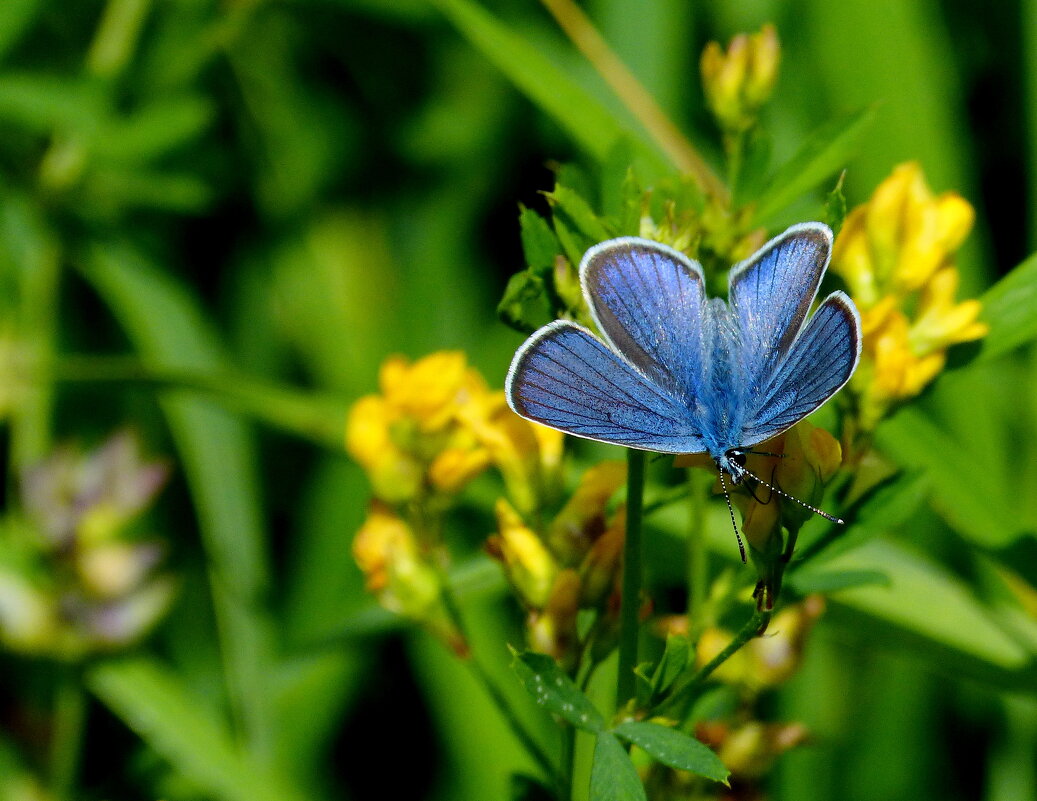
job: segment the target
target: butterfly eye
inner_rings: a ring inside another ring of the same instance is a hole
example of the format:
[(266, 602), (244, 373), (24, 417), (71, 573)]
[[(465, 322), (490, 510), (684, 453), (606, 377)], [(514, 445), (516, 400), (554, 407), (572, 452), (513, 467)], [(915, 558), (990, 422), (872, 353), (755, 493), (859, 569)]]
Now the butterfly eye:
[(731, 449), (726, 453), (727, 459), (740, 467), (745, 467), (747, 460), (747, 453), (739, 449)]

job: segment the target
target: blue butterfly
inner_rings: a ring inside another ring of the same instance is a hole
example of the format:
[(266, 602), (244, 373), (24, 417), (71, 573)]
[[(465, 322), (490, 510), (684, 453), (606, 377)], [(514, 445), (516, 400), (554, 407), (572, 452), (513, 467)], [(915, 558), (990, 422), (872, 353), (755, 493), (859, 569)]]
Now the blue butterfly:
[(674, 249), (646, 239), (627, 237), (602, 242), (586, 252), (579, 269), (582, 290), (603, 342), (582, 325), (559, 319), (537, 330), (516, 352), (506, 380), (507, 403), (520, 416), (579, 437), (662, 453), (708, 453), (722, 474), (738, 485), (747, 475), (746, 456), (752, 447), (783, 432), (820, 407), (850, 379), (859, 362), (862, 337), (859, 313), (845, 292), (834, 292), (808, 315), (831, 256), (832, 232), (820, 222), (792, 226), (730, 272), (728, 301), (706, 297), (702, 266)]

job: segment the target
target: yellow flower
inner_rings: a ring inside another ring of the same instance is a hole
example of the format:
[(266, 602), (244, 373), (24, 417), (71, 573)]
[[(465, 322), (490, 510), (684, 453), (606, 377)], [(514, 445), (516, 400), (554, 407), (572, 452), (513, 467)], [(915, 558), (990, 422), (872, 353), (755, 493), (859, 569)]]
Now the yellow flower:
[(706, 100), (722, 129), (730, 133), (739, 133), (749, 130), (755, 123), (758, 111), (769, 98), (775, 85), (780, 57), (780, 46), (774, 25), (767, 24), (754, 35), (740, 34), (732, 39), (725, 53), (717, 42), (710, 42), (702, 53), (700, 68)]
[(869, 202), (851, 211), (833, 247), (832, 267), (846, 282), (861, 313), (864, 338), (862, 361), (849, 386), (857, 402), (858, 422), (862, 430), (869, 431), (897, 404), (920, 393), (944, 368), (948, 346), (983, 337), (989, 328), (978, 320), (981, 309), (979, 301), (954, 302), (959, 278), (953, 255), (970, 231), (975, 216), (972, 207), (959, 194), (948, 192), (938, 196), (930, 192), (918, 163), (901, 164), (875, 191)]
[(489, 454), (464, 422), (469, 409), (482, 403), (489, 392), (481, 376), (467, 365), (461, 352), (438, 352), (412, 363), (400, 356), (389, 357), (383, 365), (379, 377), (381, 394), (362, 397), (352, 407), (347, 421), (346, 444), (348, 452), (367, 472), (376, 496), (388, 502), (402, 502), (416, 498), (426, 488), (446, 494), (455, 493), (490, 464)]
[(493, 392), (474, 398), (460, 413), (461, 420), (487, 454), (487, 458), (500, 470), (512, 502), (522, 513), (529, 514), (542, 507), (557, 485), (564, 437), (561, 432), (532, 423), (518, 416), (507, 406), (503, 392)]
[(535, 608), (542, 608), (547, 602), (559, 569), (556, 561), (536, 533), (525, 525), (521, 518), (507, 500), (499, 498), (496, 505), (499, 534), (490, 538), (486, 545), (491, 554), (500, 558), (511, 583), (519, 592), (526, 604)]
[(459, 403), (464, 401), (471, 391), (480, 391), (482, 382), (475, 372), (467, 368), (465, 355), (458, 351), (444, 351), (431, 354), (412, 364), (403, 356), (394, 356), (385, 361), (379, 375), (380, 389), (388, 405), (401, 416), (415, 420), (423, 432), (440, 430), (453, 420)]
[(745, 785), (766, 775), (780, 754), (808, 741), (809, 731), (803, 723), (767, 723), (751, 720), (733, 725), (714, 721), (699, 723), (695, 731), (696, 738), (715, 749), (723, 763), (740, 782)]
[(442, 600), (442, 586), (439, 573), (429, 560), (411, 526), (391, 510), (387, 505), (376, 500), (372, 503), (367, 518), (353, 541), (353, 556), (365, 576), (367, 589), (373, 593), (384, 608), (424, 624), (427, 628), (446, 642), (462, 657), (467, 653), (464, 639), (450, 619)]
[(539, 652), (548, 654), (555, 658), (563, 669), (569, 669), (574, 665), (578, 655), (577, 615), (579, 610), (580, 579), (575, 570), (567, 569), (559, 572), (551, 589), (550, 595), (542, 611), (533, 611), (530, 616), (529, 637), (531, 647)]
[(615, 589), (621, 573), (623, 547), (625, 542), (625, 530), (626, 520), (625, 507), (620, 507), (605, 532), (593, 542), (579, 569), (581, 583), (580, 606), (584, 608), (592, 608), (601, 605)]
[(935, 197), (926, 184), (920, 166), (913, 161), (897, 166), (891, 176), (877, 187), (869, 202), (854, 209), (847, 217), (833, 248), (832, 269), (846, 280), (855, 301), (861, 309), (868, 309), (887, 295), (901, 296), (920, 288), (942, 267), (948, 264), (970, 230), (974, 219), (974, 209), (959, 195), (951, 191)]
[(563, 565), (576, 565), (581, 561), (593, 542), (605, 529), (605, 507), (612, 495), (626, 482), (626, 464), (621, 461), (610, 460), (595, 465), (585, 472), (576, 490), (548, 528), (547, 541)]
[(989, 332), (989, 325), (978, 320), (982, 305), (978, 300), (968, 300), (956, 305), (954, 301), (959, 281), (958, 273), (955, 269), (948, 267), (938, 271), (923, 288), (914, 323), (911, 328), (910, 339), (913, 352), (926, 354), (945, 349), (951, 345), (981, 338)]

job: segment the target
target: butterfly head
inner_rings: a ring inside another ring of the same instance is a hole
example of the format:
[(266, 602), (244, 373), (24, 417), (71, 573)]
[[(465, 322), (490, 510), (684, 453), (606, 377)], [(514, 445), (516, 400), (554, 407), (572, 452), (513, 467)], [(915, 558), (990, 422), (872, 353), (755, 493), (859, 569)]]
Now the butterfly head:
[(727, 449), (721, 456), (713, 457), (717, 467), (722, 473), (726, 473), (730, 477), (732, 484), (736, 485), (741, 483), (748, 473), (746, 466), (748, 451), (740, 448)]

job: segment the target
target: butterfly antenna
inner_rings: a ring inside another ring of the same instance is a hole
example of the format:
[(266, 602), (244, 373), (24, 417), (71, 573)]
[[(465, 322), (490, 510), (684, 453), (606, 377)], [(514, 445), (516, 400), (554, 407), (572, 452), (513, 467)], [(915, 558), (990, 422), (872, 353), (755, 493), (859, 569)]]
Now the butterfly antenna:
[(756, 475), (743, 468), (745, 473), (756, 481), (760, 483), (782, 496), (792, 501), (832, 522), (839, 524), (845, 524), (845, 521), (803, 501), (785, 492), (775, 485), (765, 481)]
[(724, 471), (720, 470), (719, 474), (723, 492), (738, 545), (741, 559), (744, 565), (746, 562), (746, 552), (738, 528), (730, 499), (729, 494), (724, 476)]

